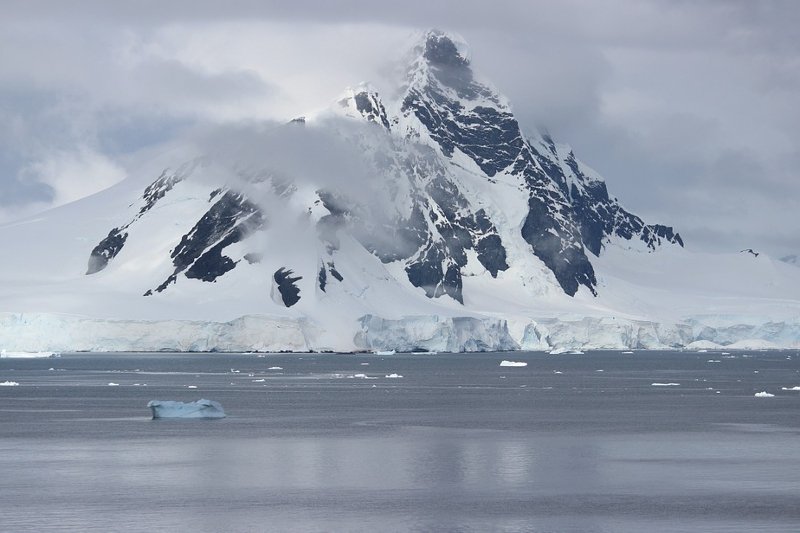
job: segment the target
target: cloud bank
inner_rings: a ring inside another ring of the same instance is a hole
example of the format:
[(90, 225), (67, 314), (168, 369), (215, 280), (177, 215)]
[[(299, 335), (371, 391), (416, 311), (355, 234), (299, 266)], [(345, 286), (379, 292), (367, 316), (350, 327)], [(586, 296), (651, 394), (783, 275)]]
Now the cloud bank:
[(636, 214), (677, 227), (692, 249), (731, 250), (752, 247), (780, 256), (800, 251), (800, 175), (800, 106), (800, 42), (796, 38), (800, 7), (794, 2), (569, 1), (554, 3), (486, 2), (284, 2), (244, 1), (222, 4), (204, 0), (120, 2), (34, 0), (6, 5), (0, 27), (0, 161), (0, 213), (7, 219), (66, 202), (106, 187), (141, 167), (141, 154), (157, 151), (195, 128), (272, 120), (283, 121), (327, 105), (347, 86), (368, 80), (386, 91), (391, 61), (399, 56), (410, 32), (434, 26), (457, 31), (471, 44), (473, 64), (508, 95), (524, 127), (545, 127), (560, 141), (571, 143), (579, 156), (607, 178), (611, 192)]

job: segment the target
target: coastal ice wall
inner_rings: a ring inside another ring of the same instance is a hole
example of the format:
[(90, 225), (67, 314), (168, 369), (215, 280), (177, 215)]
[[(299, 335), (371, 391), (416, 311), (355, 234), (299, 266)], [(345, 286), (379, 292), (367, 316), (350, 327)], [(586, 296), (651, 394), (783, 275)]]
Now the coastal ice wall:
[(69, 315), (1, 313), (0, 318), (0, 347), (9, 350), (32, 351), (92, 351), (103, 352), (126, 351), (283, 351), (306, 351), (310, 349), (305, 332), (305, 321), (257, 316), (246, 316), (227, 322), (183, 321), (173, 320), (163, 321), (111, 320), (78, 317)]
[(505, 320), (490, 318), (424, 316), (414, 316), (391, 320), (371, 315), (365, 315), (360, 320), (361, 330), (356, 336), (355, 343), (358, 348), (368, 350), (390, 350), (405, 351), (420, 350), (446, 352), (504, 351), (519, 349), (519, 345), (511, 337)]
[(697, 317), (674, 323), (662, 323), (613, 317), (589, 317), (571, 320), (550, 318), (519, 322), (510, 330), (507, 320), (490, 317), (451, 317), (424, 315), (390, 319), (368, 314), (353, 323), (351, 331), (344, 328), (336, 334), (337, 342), (330, 344), (331, 334), (310, 320), (249, 315), (227, 322), (197, 321), (159, 321), (94, 319), (69, 315), (0, 313), (0, 348), (10, 351), (40, 352), (49, 351), (179, 351), (261, 352), (334, 350), (341, 351), (415, 351), (458, 352), (530, 350), (669, 349), (715, 345), (732, 349), (780, 348), (800, 348), (800, 318), (786, 321), (760, 319), (756, 317)]

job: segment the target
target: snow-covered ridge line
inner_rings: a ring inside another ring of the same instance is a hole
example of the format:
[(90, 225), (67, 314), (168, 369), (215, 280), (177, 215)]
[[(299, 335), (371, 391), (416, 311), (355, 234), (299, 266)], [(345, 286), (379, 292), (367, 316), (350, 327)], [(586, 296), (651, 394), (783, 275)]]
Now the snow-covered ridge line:
[[(589, 317), (578, 320), (547, 319), (529, 322), (520, 329), (522, 336), (512, 334), (506, 320), (492, 317), (449, 317), (426, 315), (389, 319), (366, 314), (335, 342), (322, 338), (320, 326), (305, 318), (296, 319), (249, 315), (227, 322), (174, 320), (155, 321), (98, 319), (69, 315), (38, 313), (1, 313), (0, 318), (0, 346), (19, 351), (60, 351), (121, 352), (134, 351), (217, 352), (344, 351), (371, 351), (394, 350), (401, 352), (422, 351), (437, 352), (592, 350), (610, 349), (615, 350), (632, 349), (647, 350), (692, 348), (700, 341), (707, 341), (726, 349), (800, 349), (800, 321), (789, 322), (741, 323), (724, 328), (710, 328), (694, 320), (674, 323), (660, 323), (608, 317)], [(707, 339), (711, 332), (717, 332), (717, 337)]]

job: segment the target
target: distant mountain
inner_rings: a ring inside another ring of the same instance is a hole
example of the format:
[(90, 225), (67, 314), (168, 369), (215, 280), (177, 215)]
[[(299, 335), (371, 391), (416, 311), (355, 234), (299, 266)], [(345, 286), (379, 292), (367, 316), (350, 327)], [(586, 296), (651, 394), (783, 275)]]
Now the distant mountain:
[[(113, 188), (24, 223), (0, 228), (0, 244), (19, 251), (1, 268), (8, 287), (2, 300), (5, 311), (34, 313), (62, 344), (86, 347), (74, 321), (52, 313), (88, 315), (95, 337), (88, 349), (397, 349), (479, 350), (595, 346), (643, 347), (682, 346), (697, 340), (721, 340), (735, 324), (741, 334), (759, 335), (757, 325), (782, 318), (800, 299), (792, 274), (745, 260), (744, 255), (714, 256), (686, 252), (681, 236), (670, 226), (644, 222), (610, 195), (604, 179), (577, 158), (572, 148), (542, 134), (525, 135), (506, 98), (474, 70), (461, 39), (436, 30), (424, 33), (408, 54), (402, 82), (386, 96), (367, 84), (346, 90), (327, 110), (278, 126), (245, 126), (210, 134), (192, 155), (171, 159), (157, 177), (135, 176)], [(8, 317), (9, 349), (16, 347), (37, 328)], [(792, 323), (782, 322), (769, 339), (793, 343)], [(700, 317), (710, 312), (716, 317), (758, 313), (755, 318), (712, 323)], [(795, 302), (775, 315), (770, 299)], [(166, 327), (167, 319), (199, 321)], [(228, 322), (242, 316), (270, 317)]]

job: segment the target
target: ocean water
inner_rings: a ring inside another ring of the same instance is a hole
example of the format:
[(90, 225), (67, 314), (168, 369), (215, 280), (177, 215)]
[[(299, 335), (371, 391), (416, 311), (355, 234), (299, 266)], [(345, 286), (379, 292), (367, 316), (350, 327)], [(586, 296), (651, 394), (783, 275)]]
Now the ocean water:
[[(591, 352), (584, 355), (552, 355), (539, 353), (402, 355), (300, 354), (66, 354), (56, 359), (0, 359), (0, 381), (19, 382), (19, 386), (0, 386), (0, 531), (476, 531), (606, 532), (715, 531), (800, 531), (800, 391), (782, 390), (800, 386), (800, 353), (793, 351), (724, 354), (717, 352)], [(221, 402), (229, 416), (221, 420), (151, 420), (146, 404), (151, 399), (190, 401), (201, 397)], [(500, 367), (503, 359), (528, 362), (526, 367)], [(775, 397), (754, 398), (762, 390)]]

